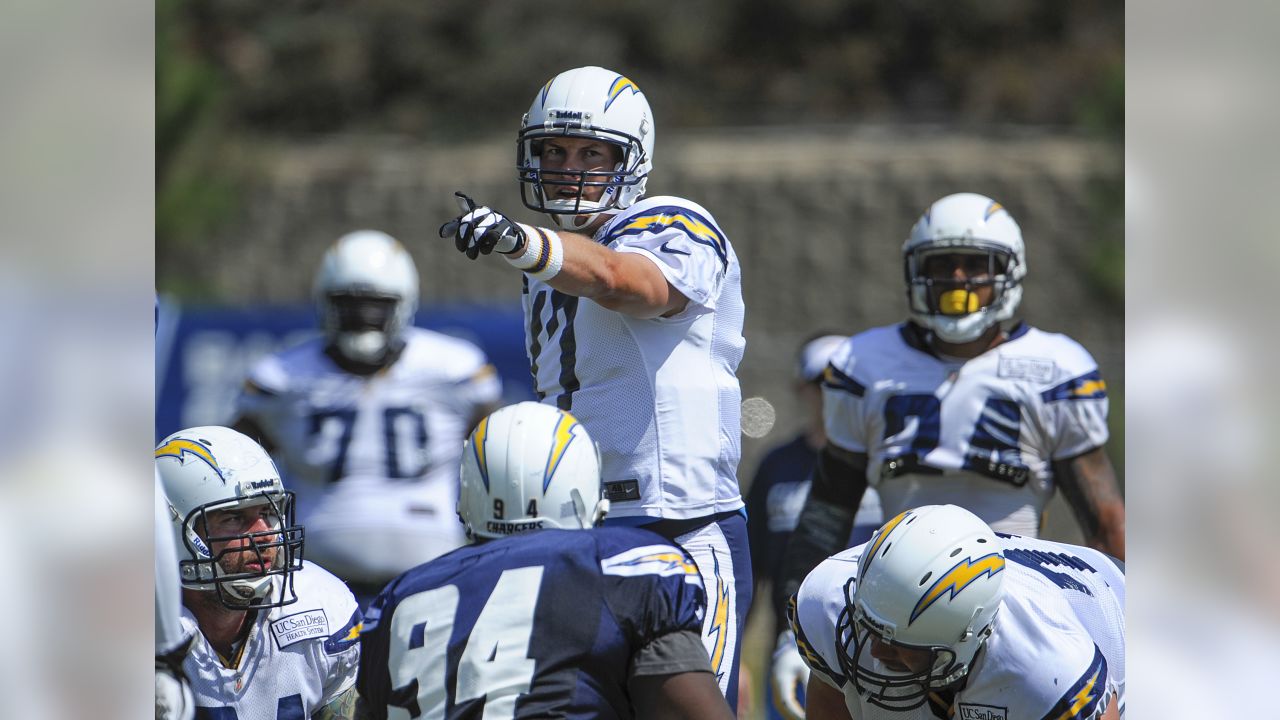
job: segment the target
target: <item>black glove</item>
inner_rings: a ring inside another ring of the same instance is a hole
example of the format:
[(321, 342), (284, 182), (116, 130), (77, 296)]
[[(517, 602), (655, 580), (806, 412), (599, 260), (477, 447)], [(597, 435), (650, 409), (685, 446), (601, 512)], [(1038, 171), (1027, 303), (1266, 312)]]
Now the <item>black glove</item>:
[(494, 251), (504, 254), (514, 254), (523, 250), (527, 242), (525, 234), (519, 225), (502, 214), (485, 206), (477, 206), (472, 199), (461, 192), (455, 192), (462, 215), (443, 224), (439, 230), (440, 237), (445, 238), (453, 236), (458, 250), (465, 253), (470, 259), (474, 259), (480, 254), (488, 254)]

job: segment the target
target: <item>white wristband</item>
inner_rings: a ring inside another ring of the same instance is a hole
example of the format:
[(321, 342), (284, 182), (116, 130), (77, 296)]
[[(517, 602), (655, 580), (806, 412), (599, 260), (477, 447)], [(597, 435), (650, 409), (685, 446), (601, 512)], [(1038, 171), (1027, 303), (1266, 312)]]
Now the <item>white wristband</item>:
[(528, 240), (526, 251), (518, 259), (506, 255), (506, 260), (513, 266), (542, 281), (548, 281), (558, 275), (563, 266), (564, 258), (563, 243), (556, 232), (547, 229), (520, 224)]

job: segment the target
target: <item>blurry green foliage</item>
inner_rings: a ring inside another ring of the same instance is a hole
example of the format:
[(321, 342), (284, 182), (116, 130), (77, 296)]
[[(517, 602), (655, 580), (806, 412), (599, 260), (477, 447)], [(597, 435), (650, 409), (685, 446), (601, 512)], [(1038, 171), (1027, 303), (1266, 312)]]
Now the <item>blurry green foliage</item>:
[[(183, 254), (198, 248), (213, 226), (235, 207), (234, 183), (224, 162), (228, 131), (225, 109), (229, 86), (223, 74), (191, 40), (195, 18), (187, 14), (183, 0), (156, 0), (156, 224), (158, 260), (163, 263), (163, 256)], [(202, 294), (201, 273), (185, 273), (170, 279), (173, 291), (189, 296)]]
[(902, 0), (893, 4), (868, 0), (744, 0), (733, 4), (700, 0), (638, 0), (554, 5), (470, 0), (364, 0), (359, 3), (296, 2), (265, 3), (242, 0), (161, 0), (160, 33), (170, 24), (189, 34), (191, 42), (161, 44), (157, 63), (168, 63), (176, 52), (187, 62), (202, 61), (226, 73), (226, 117), (260, 133), (388, 132), (435, 139), (513, 130), (538, 86), (561, 69), (592, 63), (621, 71), (640, 83), (668, 126), (836, 123), (870, 120), (980, 125), (1005, 123), (1071, 126), (1087, 120), (1078, 103), (1099, 93), (1123, 52), (1123, 5), (1112, 2), (1027, 3), (1010, 0)]
[[(230, 163), (240, 138), (316, 136), (331, 133), (391, 134), (440, 141), (513, 132), (538, 86), (561, 70), (591, 63), (624, 72), (645, 90), (664, 128), (922, 122), (968, 129), (1010, 124), (1082, 129), (1123, 141), (1123, 4), (1094, 0), (1065, 3), (1027, 3), (1014, 0), (898, 0), (743, 0), (733, 3), (698, 0), (618, 0), (608, 3), (531, 3), (488, 0), (363, 0), (355, 4), (306, 0), (270, 4), (254, 0), (157, 0), (157, 246), (162, 253), (187, 253), (236, 207), (236, 185)], [(1102, 292), (1123, 299), (1122, 213), (1116, 188), (1101, 188), (1096, 206), (1094, 279)], [(199, 286), (174, 290), (199, 294)]]

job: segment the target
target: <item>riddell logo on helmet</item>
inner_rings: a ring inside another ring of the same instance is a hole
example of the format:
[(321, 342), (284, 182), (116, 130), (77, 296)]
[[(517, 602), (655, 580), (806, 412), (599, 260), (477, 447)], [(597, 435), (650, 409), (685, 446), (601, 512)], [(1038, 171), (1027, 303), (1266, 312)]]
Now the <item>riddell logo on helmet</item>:
[(539, 520), (534, 522), (526, 523), (495, 522), (491, 521), (486, 522), (486, 529), (491, 532), (506, 534), (513, 534), (543, 528), (543, 522)]
[(570, 110), (553, 110), (549, 113), (554, 119), (561, 120), (580, 120), (584, 119), (584, 114), (582, 111)]

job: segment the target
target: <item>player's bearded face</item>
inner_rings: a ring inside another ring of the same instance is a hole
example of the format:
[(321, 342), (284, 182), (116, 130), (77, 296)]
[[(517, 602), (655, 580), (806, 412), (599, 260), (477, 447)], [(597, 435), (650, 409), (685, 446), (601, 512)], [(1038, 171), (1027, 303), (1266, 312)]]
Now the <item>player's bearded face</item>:
[(254, 537), (210, 542), (210, 548), (220, 567), (226, 574), (249, 573), (260, 573), (275, 567), (280, 547), (274, 545), (268, 547), (263, 544), (280, 542), (280, 534), (271, 532), (281, 529), (280, 518), (269, 503), (249, 507), (210, 511), (207, 518), (208, 536), (214, 538), (257, 533)]
[[(612, 143), (584, 138), (558, 137), (542, 140), (540, 154), (540, 167), (545, 177), (552, 181), (560, 180), (576, 182), (579, 172), (606, 172), (614, 170), (622, 160), (622, 150)], [(575, 185), (562, 185), (546, 184), (547, 200), (571, 200), (579, 196), (579, 188)], [(599, 201), (605, 188), (601, 186), (582, 186), (581, 199), (593, 202)], [(590, 181), (596, 181), (603, 176), (591, 176)]]
[(988, 253), (938, 253), (924, 259), (923, 273), (933, 282), (930, 290), (935, 307), (944, 315), (963, 315), (975, 312), (991, 304), (994, 298), (995, 291), (992, 281), (999, 269), (993, 266), (995, 261)]

